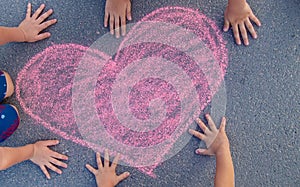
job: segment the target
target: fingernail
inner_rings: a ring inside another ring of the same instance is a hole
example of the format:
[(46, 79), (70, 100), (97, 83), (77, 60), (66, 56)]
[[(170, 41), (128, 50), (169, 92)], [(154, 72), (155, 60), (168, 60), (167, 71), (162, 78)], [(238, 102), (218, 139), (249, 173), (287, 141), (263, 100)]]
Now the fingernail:
[(192, 130), (192, 129), (189, 129), (188, 131), (191, 135), (193, 131)]
[(199, 149), (197, 149), (196, 152), (198, 154), (202, 154), (203, 150)]
[(125, 172), (125, 175), (128, 176), (131, 174), (129, 172)]

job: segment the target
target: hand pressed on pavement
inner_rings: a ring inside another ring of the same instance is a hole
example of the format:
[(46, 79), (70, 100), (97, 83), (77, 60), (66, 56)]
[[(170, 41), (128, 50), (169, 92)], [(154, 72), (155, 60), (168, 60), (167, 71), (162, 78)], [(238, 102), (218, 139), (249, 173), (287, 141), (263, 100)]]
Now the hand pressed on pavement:
[(208, 122), (208, 128), (199, 118), (195, 120), (201, 129), (202, 129), (203, 133), (197, 131), (192, 129), (189, 129), (189, 133), (202, 140), (205, 142), (207, 149), (197, 149), (196, 152), (197, 154), (210, 155), (215, 155), (224, 150), (224, 149), (229, 150), (229, 143), (225, 130), (226, 123), (226, 119), (224, 116), (222, 119), (221, 124), (219, 129), (217, 129), (215, 124), (210, 115), (206, 114), (206, 118)]
[(23, 33), (24, 35), (24, 41), (27, 42), (34, 42), (45, 39), (51, 36), (50, 32), (41, 33), (43, 30), (56, 23), (57, 21), (56, 19), (52, 19), (48, 21), (44, 21), (53, 13), (53, 10), (51, 9), (44, 13), (45, 14), (40, 15), (46, 6), (43, 4), (39, 7), (33, 15), (31, 15), (32, 8), (31, 3), (28, 3), (26, 16), (24, 20), (22, 21), (18, 27)]
[(103, 165), (99, 153), (96, 153), (96, 157), (97, 165), (98, 169), (92, 167), (91, 165), (87, 164), (86, 165), (87, 169), (92, 173), (93, 173), (96, 179), (97, 185), (99, 187), (112, 187), (116, 185), (120, 182), (128, 177), (129, 177), (130, 173), (129, 172), (125, 172), (119, 175), (116, 174), (116, 169), (120, 155), (118, 154), (114, 159), (110, 167), (109, 164), (109, 154), (107, 149), (105, 150), (104, 159), (104, 163)]
[(39, 141), (34, 144), (33, 145), (33, 149), (34, 149), (32, 158), (30, 159), (31, 161), (39, 166), (48, 179), (50, 179), (50, 175), (47, 169), (47, 168), (59, 174), (62, 174), (62, 171), (56, 166), (64, 167), (62, 168), (67, 168), (67, 164), (61, 161), (62, 160), (68, 160), (68, 157), (64, 155), (51, 150), (48, 146), (51, 146), (56, 145), (60, 142), (57, 140), (49, 140), (45, 141)]

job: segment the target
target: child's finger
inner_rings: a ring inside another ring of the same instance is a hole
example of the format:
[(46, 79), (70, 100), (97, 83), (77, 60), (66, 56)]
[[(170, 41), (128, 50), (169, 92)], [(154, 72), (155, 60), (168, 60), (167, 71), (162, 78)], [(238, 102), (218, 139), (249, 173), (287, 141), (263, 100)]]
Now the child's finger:
[(104, 167), (109, 167), (109, 156), (108, 149), (105, 149), (104, 160)]
[(119, 152), (116, 157), (114, 159), (111, 166), (114, 170), (116, 169), (120, 156)]
[(125, 172), (120, 175), (118, 176), (117, 177), (118, 184), (120, 182), (128, 177), (129, 177), (130, 173), (129, 172)]
[(50, 175), (45, 166), (40, 166), (40, 167), (42, 171), (45, 175), (47, 179), (50, 179), (51, 178)]
[(261, 26), (261, 23), (259, 19), (252, 13), (251, 13), (249, 17), (252, 21), (256, 23), (256, 25)]
[(67, 164), (63, 162), (58, 160), (51, 157), (49, 161), (51, 162), (51, 163), (64, 168), (67, 168)]
[(212, 155), (209, 150), (205, 149), (202, 149), (198, 148), (200, 149), (196, 149), (195, 153), (197, 154), (206, 155)]
[(229, 30), (230, 24), (228, 20), (226, 19), (224, 19), (224, 22), (223, 31), (226, 32)]
[(120, 17), (118, 16), (116, 17), (115, 18), (115, 32), (116, 38), (119, 38), (120, 36)]
[(86, 164), (86, 168), (92, 173), (95, 175), (97, 174), (97, 170), (90, 165), (88, 164)]
[(126, 16), (128, 20), (132, 20), (131, 11), (131, 3), (128, 3), (126, 10)]
[(47, 140), (42, 142), (44, 143), (43, 144), (48, 147), (49, 146), (53, 146), (59, 144), (59, 141), (57, 140)]
[(103, 168), (103, 165), (100, 157), (100, 153), (97, 152), (96, 155), (96, 161), (98, 166), (98, 170), (99, 169)]
[(43, 4), (41, 5), (40, 6), (32, 16), (33, 19), (37, 19), (38, 17), (44, 9), (45, 7), (45, 5)]
[(37, 22), (40, 23), (41, 23), (46, 19), (53, 13), (53, 9), (48, 10), (46, 13), (45, 13), (38, 17)]
[(62, 174), (62, 171), (49, 162), (49, 163), (46, 164), (47, 167), (53, 171), (59, 174)]
[(219, 130), (225, 132), (226, 123), (226, 119), (227, 118), (223, 117), (221, 123)]
[(239, 28), (243, 39), (245, 45), (249, 45), (248, 37), (246, 28), (245, 27), (244, 22), (242, 22), (239, 24)]
[(188, 132), (194, 136), (202, 140), (204, 140), (205, 139), (205, 135), (199, 132), (192, 129), (191, 130), (190, 128)]
[(62, 160), (68, 160), (68, 157), (65, 155), (59, 153), (51, 150), (51, 157)]
[(36, 41), (42, 40), (50, 37), (52, 35), (48, 32), (40, 34), (35, 37)]
[(253, 26), (250, 21), (248, 17), (245, 22), (247, 28), (251, 34), (253, 38), (257, 38), (257, 35), (253, 27)]
[(107, 27), (108, 25), (109, 14), (105, 11), (104, 22), (104, 27)]
[(113, 36), (114, 32), (114, 16), (110, 15), (109, 18), (110, 19), (109, 21), (110, 23), (109, 24), (110, 28), (110, 32)]
[(207, 134), (209, 130), (206, 126), (201, 120), (202, 119), (197, 118), (196, 121), (198, 125), (205, 134)]
[(126, 34), (126, 19), (125, 15), (121, 17), (121, 26), (122, 36), (125, 36)]
[(53, 19), (48, 21), (47, 21), (43, 23), (40, 25), (40, 29), (41, 31), (56, 23), (57, 21), (57, 19)]
[(241, 42), (239, 34), (238, 26), (239, 25), (236, 24), (232, 25), (233, 32), (235, 40), (238, 45), (241, 45)]
[(32, 12), (31, 7), (32, 7), (31, 3), (28, 3), (27, 8), (26, 18), (30, 18), (31, 16), (31, 10)]
[(213, 120), (209, 114), (206, 114), (205, 116), (208, 122), (208, 124), (211, 130), (213, 131), (217, 131), (216, 125), (215, 124)]

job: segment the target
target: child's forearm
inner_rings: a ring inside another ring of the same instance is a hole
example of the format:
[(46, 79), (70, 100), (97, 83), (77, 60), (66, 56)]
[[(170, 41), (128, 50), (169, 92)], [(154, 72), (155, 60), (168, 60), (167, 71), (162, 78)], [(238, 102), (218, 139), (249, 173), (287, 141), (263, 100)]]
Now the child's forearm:
[(215, 187), (233, 187), (234, 185), (234, 169), (230, 151), (229, 147), (224, 147), (223, 149), (219, 151), (216, 155), (216, 168), (215, 183)]
[(34, 148), (33, 144), (30, 144), (20, 147), (13, 148), (9, 147), (0, 147), (0, 170), (4, 170), (16, 164), (29, 159), (33, 156), (34, 152)]
[(3, 45), (10, 42), (23, 42), (25, 41), (25, 37), (23, 32), (20, 28), (16, 27), (0, 27), (0, 45)]

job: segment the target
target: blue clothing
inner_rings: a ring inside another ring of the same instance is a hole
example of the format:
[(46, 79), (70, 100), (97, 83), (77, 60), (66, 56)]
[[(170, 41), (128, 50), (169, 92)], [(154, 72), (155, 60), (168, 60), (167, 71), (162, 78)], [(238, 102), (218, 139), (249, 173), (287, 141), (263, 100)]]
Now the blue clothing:
[(5, 75), (1, 70), (0, 72), (0, 102), (4, 99), (6, 94), (7, 88), (7, 84)]
[(17, 111), (11, 105), (7, 104), (1, 104), (0, 107), (0, 142), (4, 141), (6, 139), (11, 135), (12, 135), (17, 128), (18, 128), (20, 120)]
[[(4, 141), (6, 139), (12, 134), (13, 134), (19, 125), (20, 119), (17, 112), (14, 107), (8, 104), (0, 104), (0, 142)], [(7, 82), (4, 74), (1, 70), (0, 72), (0, 102), (2, 102), (6, 95), (7, 89)]]

